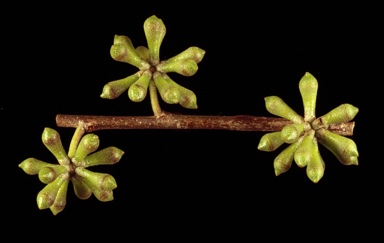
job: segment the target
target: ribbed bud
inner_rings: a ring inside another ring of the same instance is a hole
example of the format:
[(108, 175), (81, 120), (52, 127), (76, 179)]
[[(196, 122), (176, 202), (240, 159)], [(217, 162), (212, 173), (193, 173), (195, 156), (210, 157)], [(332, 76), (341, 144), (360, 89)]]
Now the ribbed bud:
[(67, 168), (65, 166), (59, 165), (53, 165), (55, 166), (45, 167), (43, 168), (39, 171), (38, 176), (40, 181), (45, 184), (48, 184), (52, 182), (60, 175), (67, 172)]
[(316, 135), (319, 143), (323, 145), (335, 155), (342, 164), (347, 165), (358, 165), (358, 158), (359, 154), (355, 142), (351, 139), (342, 136), (329, 131), (325, 129), (320, 129), (316, 131)]
[(160, 51), (160, 47), (166, 33), (166, 28), (162, 20), (153, 15), (145, 20), (144, 25), (144, 30), (147, 41), (149, 52), (151, 63), (153, 65), (157, 65), (159, 62)]
[(295, 123), (303, 123), (304, 121), (303, 117), (298, 114), (285, 103), (280, 97), (276, 96), (269, 96), (264, 98), (265, 102), (266, 108), (270, 113), (287, 119)]
[(274, 167), (275, 175), (278, 176), (283, 173), (289, 170), (292, 164), (293, 159), (295, 151), (296, 151), (300, 144), (303, 138), (302, 137), (296, 142), (291, 144), (281, 152), (279, 154), (275, 159), (274, 162)]
[(109, 164), (109, 165), (117, 163), (122, 157), (124, 153), (125, 152), (115, 147), (111, 146), (98, 151), (85, 157), (80, 166), (85, 167), (93, 166), (98, 165), (105, 165)]
[(316, 118), (315, 114), (316, 108), (316, 103), (318, 87), (318, 83), (314, 76), (313, 76), (308, 72), (306, 72), (304, 76), (302, 78), (299, 83), (299, 89), (302, 97), (304, 109), (304, 117), (305, 121), (310, 122), (311, 122)]
[(50, 167), (55, 166), (57, 165), (52, 164), (39, 160), (35, 158), (29, 158), (27, 159), (26, 159), (18, 165), (24, 172), (30, 175), (34, 175), (38, 174), (41, 169), (45, 167)]
[(355, 117), (359, 110), (358, 108), (352, 105), (348, 104), (342, 104), (329, 112), (326, 114), (316, 119), (317, 120), (321, 120), (322, 125), (331, 125), (329, 124), (348, 122), (350, 121)]
[(76, 174), (77, 174), (83, 178), (83, 182), (90, 188), (97, 199), (101, 201), (109, 201), (113, 199), (113, 194), (110, 192), (117, 187), (116, 181), (115, 180), (111, 175), (103, 173), (92, 172), (82, 167), (77, 167), (76, 170)]
[(99, 146), (100, 142), (99, 137), (95, 134), (85, 134), (81, 139), (75, 152), (75, 154), (72, 160), (77, 165), (81, 163), (87, 155), (97, 150)]
[(315, 183), (318, 183), (321, 178), (323, 177), (325, 169), (325, 164), (320, 154), (316, 140), (315, 138), (313, 141), (312, 139), (312, 153), (311, 158), (308, 162), (308, 164), (306, 168), (306, 173), (309, 179)]
[(121, 35), (115, 35), (113, 45), (112, 45), (110, 50), (110, 54), (113, 59), (117, 61), (128, 63), (140, 69), (141, 70), (150, 68), (150, 64), (141, 58), (139, 54), (136, 51), (129, 37)]
[(206, 52), (206, 51), (198, 47), (192, 46), (194, 47), (190, 47), (182, 52), (173, 57), (170, 58), (164, 61), (165, 64), (176, 62), (182, 60), (188, 59), (192, 59), (197, 63), (201, 62)]
[(281, 131), (281, 134), (283, 141), (290, 144), (296, 142), (304, 132), (305, 130), (305, 123), (296, 124), (294, 123), (295, 124), (290, 124), (285, 126)]
[(129, 87), (128, 91), (128, 95), (131, 100), (135, 102), (140, 102), (145, 99), (150, 81), (152, 77), (152, 75), (151, 71), (147, 70), (143, 72), (143, 73), (137, 81)]
[(150, 61), (150, 57), (148, 48), (144, 46), (138, 46), (137, 48), (136, 46), (136, 51), (140, 57), (144, 60), (149, 63)]
[(187, 76), (191, 76), (195, 74), (198, 70), (198, 66), (194, 59), (182, 59), (172, 62), (162, 62), (156, 67), (158, 72), (159, 71), (165, 73), (171, 72), (175, 72), (182, 75)]
[(70, 160), (66, 152), (63, 147), (59, 133), (56, 130), (46, 127), (43, 132), (42, 135), (42, 141), (44, 144), (51, 152), (56, 158), (60, 164), (64, 165), (68, 165), (70, 162)]
[(75, 175), (71, 177), (71, 179), (73, 186), (75, 194), (78, 198), (84, 200), (89, 198), (92, 194), (92, 190), (83, 182), (83, 178), (77, 175)]
[(62, 211), (63, 211), (66, 205), (67, 191), (69, 180), (67, 180), (63, 182), (58, 191), (55, 199), (53, 203), (50, 207), (51, 212), (55, 215), (56, 215)]
[(262, 136), (258, 145), (258, 149), (262, 151), (266, 151), (268, 152), (276, 150), (279, 147), (284, 143), (284, 141), (281, 136), (281, 132), (270, 132), (272, 133), (268, 133)]
[(39, 209), (46, 209), (52, 206), (54, 202), (58, 192), (60, 188), (63, 183), (69, 180), (69, 175), (66, 173), (57, 177), (52, 183), (48, 184), (38, 193), (37, 198), (37, 204)]
[(308, 165), (308, 163), (311, 159), (313, 146), (314, 132), (315, 131), (311, 130), (304, 134), (303, 141), (302, 141), (294, 154), (294, 159), (297, 165), (301, 168), (302, 168)]
[(140, 71), (123, 79), (112, 81), (106, 84), (103, 88), (102, 93), (100, 96), (101, 98), (110, 99), (114, 99), (118, 97), (124, 92), (135, 82), (139, 79), (140, 75)]
[(176, 104), (179, 102), (180, 98), (180, 91), (177, 86), (176, 86), (171, 82), (167, 81), (158, 71), (153, 74), (153, 78), (156, 86), (161, 97), (166, 103), (171, 104)]
[(177, 87), (180, 93), (180, 95), (179, 104), (185, 108), (190, 109), (196, 109), (198, 108), (197, 103), (197, 98), (194, 92), (180, 85), (175, 82), (166, 74), (162, 74), (163, 78), (167, 81), (171, 83), (176, 87)]

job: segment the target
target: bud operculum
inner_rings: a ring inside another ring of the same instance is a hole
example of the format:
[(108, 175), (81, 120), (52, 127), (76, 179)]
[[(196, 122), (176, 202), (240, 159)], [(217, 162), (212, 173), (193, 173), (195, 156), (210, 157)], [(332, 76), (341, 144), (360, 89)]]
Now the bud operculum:
[(281, 136), (281, 132), (271, 132), (271, 133), (264, 134), (260, 141), (258, 145), (258, 149), (262, 151), (274, 151), (284, 143), (284, 141)]
[(152, 77), (152, 73), (148, 70), (147, 70), (143, 72), (139, 79), (132, 84), (129, 88), (128, 91), (128, 95), (131, 100), (135, 102), (141, 102), (146, 97), (149, 84)]
[(127, 77), (123, 79), (112, 81), (106, 84), (103, 88), (102, 94), (100, 96), (101, 98), (110, 99), (114, 99), (118, 97), (129, 88), (132, 84), (138, 80), (141, 74), (140, 70), (134, 74)]

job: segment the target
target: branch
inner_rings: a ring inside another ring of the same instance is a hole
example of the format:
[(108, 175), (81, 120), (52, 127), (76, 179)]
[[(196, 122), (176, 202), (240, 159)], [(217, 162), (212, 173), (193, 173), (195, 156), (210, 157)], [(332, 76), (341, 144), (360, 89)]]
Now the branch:
[[(248, 131), (260, 131), (267, 132), (280, 131), (284, 126), (293, 123), (287, 119), (276, 117), (262, 117), (245, 115), (229, 116), (209, 116), (183, 115), (167, 113), (161, 117), (151, 116), (102, 116), (80, 115), (74, 115), (58, 114), (56, 117), (56, 122), (59, 127), (68, 127), (77, 128), (81, 121), (85, 127), (86, 132), (92, 132), (97, 130), (126, 129), (196, 129), (219, 130)], [(354, 122), (346, 122), (328, 126), (328, 130), (343, 136), (349, 136), (353, 135), (353, 131), (355, 124)]]

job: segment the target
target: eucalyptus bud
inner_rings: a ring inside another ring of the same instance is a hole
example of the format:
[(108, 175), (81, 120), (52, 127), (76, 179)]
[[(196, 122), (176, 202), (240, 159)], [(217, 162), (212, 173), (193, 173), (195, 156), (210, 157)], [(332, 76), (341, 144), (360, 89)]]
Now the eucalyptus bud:
[(312, 153), (311, 158), (308, 162), (306, 169), (306, 173), (309, 179), (315, 183), (318, 183), (323, 176), (324, 174), (325, 168), (325, 164), (323, 160), (319, 151), (318, 144), (315, 138), (313, 141), (312, 139)]
[(319, 127), (318, 123), (319, 124), (324, 125), (331, 125), (329, 124), (348, 122), (352, 120), (355, 117), (359, 110), (358, 108), (352, 105), (348, 104), (342, 104), (324, 115), (319, 117), (315, 120), (313, 121), (312, 126), (317, 127), (315, 126)]
[(42, 168), (39, 172), (38, 174), (39, 180), (45, 184), (48, 184), (52, 182), (60, 175), (67, 172), (68, 171), (66, 167), (61, 165), (50, 165), (52, 166)]
[(128, 95), (131, 100), (135, 102), (141, 102), (146, 97), (149, 84), (152, 77), (152, 75), (151, 71), (147, 70), (145, 71), (144, 71), (139, 79), (133, 84), (129, 87), (128, 91)]
[(55, 166), (55, 165), (39, 160), (35, 158), (30, 158), (26, 159), (18, 165), (24, 172), (30, 175), (34, 175), (38, 174), (41, 169), (45, 167), (50, 167)]
[(318, 140), (318, 142), (325, 146), (329, 150), (335, 155), (342, 164), (347, 165), (358, 165), (358, 158), (359, 154), (355, 142), (351, 139), (342, 136), (329, 131), (325, 129), (318, 129), (316, 133)]
[(275, 175), (278, 176), (283, 173), (289, 170), (292, 164), (295, 152), (301, 143), (304, 137), (300, 137), (297, 141), (291, 144), (287, 147), (281, 152), (279, 154), (275, 159), (274, 162), (274, 167)]
[(149, 52), (151, 63), (153, 65), (157, 65), (159, 62), (160, 51), (160, 47), (166, 33), (166, 28), (162, 20), (153, 15), (145, 20), (144, 25), (144, 30), (147, 41)]
[(299, 124), (293, 123), (295, 124), (290, 124), (285, 126), (281, 131), (281, 134), (283, 141), (290, 144), (296, 142), (304, 132), (306, 127), (305, 128), (305, 123), (301, 123)]
[(55, 199), (53, 203), (50, 207), (51, 212), (55, 215), (56, 215), (62, 211), (63, 211), (66, 205), (67, 191), (69, 180), (67, 180), (63, 182), (58, 191)]
[(318, 83), (315, 77), (313, 76), (308, 72), (306, 72), (304, 76), (302, 78), (299, 83), (299, 89), (302, 97), (304, 109), (304, 120), (308, 122), (311, 122), (316, 118), (315, 113), (316, 107), (316, 103), (318, 87)]
[(265, 102), (266, 108), (270, 113), (287, 119), (295, 123), (303, 123), (304, 121), (303, 117), (301, 116), (297, 113), (284, 102), (280, 97), (276, 96), (269, 96), (264, 98)]
[(84, 200), (89, 198), (92, 194), (92, 190), (83, 182), (83, 178), (77, 175), (75, 175), (71, 177), (71, 179), (73, 186), (75, 194), (78, 198)]
[(192, 109), (196, 109), (198, 108), (197, 103), (197, 98), (194, 92), (182, 86), (180, 86), (179, 89), (180, 93), (180, 97), (179, 104), (185, 108)]
[(69, 176), (68, 173), (64, 173), (66, 174), (62, 174), (56, 178), (53, 182), (48, 184), (38, 193), (37, 198), (37, 204), (39, 209), (46, 209), (52, 206), (54, 202), (61, 185), (69, 180)]
[(118, 97), (129, 88), (132, 84), (138, 80), (141, 74), (140, 70), (134, 74), (127, 77), (123, 79), (112, 81), (106, 84), (103, 88), (102, 93), (100, 96), (101, 98), (110, 99), (114, 99)]
[(153, 75), (154, 81), (160, 95), (165, 102), (169, 104), (176, 104), (179, 102), (180, 98), (180, 91), (177, 86), (176, 86), (171, 82), (167, 81), (159, 72), (155, 72)]
[(137, 53), (135, 48), (134, 48), (130, 38), (126, 36), (122, 35), (115, 35), (113, 45), (112, 45), (110, 50), (110, 54), (113, 59), (117, 61), (128, 63), (140, 69), (141, 70), (150, 68), (150, 64), (143, 60), (138, 53)]
[(159, 71), (165, 73), (171, 72), (175, 72), (182, 75), (187, 76), (191, 76), (195, 74), (198, 70), (198, 66), (194, 59), (180, 59), (182, 60), (177, 60), (173, 62), (162, 62), (156, 67), (158, 72)]
[(179, 104), (185, 108), (190, 109), (196, 109), (198, 108), (197, 103), (197, 98), (194, 92), (180, 85), (175, 82), (166, 74), (162, 74), (163, 78), (167, 81), (171, 83), (176, 87), (177, 87), (180, 93), (180, 95)]
[(46, 127), (43, 132), (42, 135), (42, 140), (44, 144), (51, 152), (56, 158), (60, 164), (65, 165), (66, 165), (70, 164), (70, 160), (67, 155), (67, 154), (63, 147), (59, 133), (55, 130), (51, 128)]
[(302, 141), (294, 154), (294, 159), (297, 165), (302, 168), (308, 165), (308, 163), (312, 158), (313, 141), (315, 132), (312, 130), (310, 130), (304, 134), (303, 141)]
[(122, 157), (124, 153), (124, 151), (112, 146), (111, 147), (105, 148), (87, 156), (85, 158), (79, 166), (86, 167), (98, 165), (105, 165), (109, 164), (109, 165), (117, 163)]
[(284, 143), (284, 141), (281, 136), (281, 132), (270, 132), (272, 133), (268, 133), (262, 136), (258, 145), (258, 149), (262, 151), (274, 151)]
[(75, 152), (75, 154), (72, 160), (74, 164), (78, 165), (82, 162), (87, 155), (97, 150), (99, 146), (100, 142), (99, 137), (95, 134), (85, 134), (81, 139)]
[(206, 51), (198, 47), (192, 46), (194, 47), (189, 47), (189, 48), (173, 57), (170, 58), (164, 61), (164, 64), (167, 64), (180, 61), (180, 60), (191, 59), (192, 59), (197, 63), (201, 62), (206, 52)]
[(136, 46), (136, 51), (142, 59), (146, 61), (146, 62), (150, 62), (150, 57), (148, 48), (144, 46), (138, 46), (137, 48)]
[(111, 175), (103, 173), (92, 172), (82, 167), (77, 167), (76, 170), (76, 174), (77, 174), (83, 178), (83, 182), (90, 188), (97, 199), (101, 201), (108, 201), (113, 200), (113, 194), (110, 192), (117, 187), (116, 181), (115, 180)]

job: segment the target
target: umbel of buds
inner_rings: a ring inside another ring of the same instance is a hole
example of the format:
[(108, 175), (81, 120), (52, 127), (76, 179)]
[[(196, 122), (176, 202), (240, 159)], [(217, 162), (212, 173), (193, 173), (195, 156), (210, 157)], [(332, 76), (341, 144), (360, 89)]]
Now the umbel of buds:
[(49, 128), (45, 128), (42, 134), (42, 140), (44, 144), (57, 160), (59, 164), (53, 164), (42, 161), (35, 158), (28, 158), (18, 165), (26, 173), (30, 175), (38, 175), (38, 179), (46, 185), (37, 195), (37, 205), (39, 209), (50, 209), (55, 216), (64, 209), (66, 205), (66, 198), (69, 181), (71, 181), (76, 195), (81, 199), (88, 199), (92, 194), (99, 200), (104, 202), (113, 200), (113, 191), (117, 186), (115, 179), (109, 174), (94, 172), (87, 169), (87, 167), (98, 165), (115, 164), (120, 160), (124, 153), (123, 151), (115, 147), (111, 146), (95, 152), (99, 146), (99, 139), (97, 135), (93, 134), (87, 134), (80, 139), (78, 135), (80, 129), (76, 129), (75, 135), (73, 137), (68, 155), (63, 147), (59, 134), (56, 130)]
[(160, 47), (166, 32), (166, 28), (162, 20), (153, 15), (144, 21), (144, 30), (147, 41), (147, 47), (143, 46), (134, 47), (131, 40), (127, 36), (121, 35), (115, 35), (110, 51), (111, 56), (114, 60), (127, 63), (136, 67), (140, 70), (125, 78), (109, 82), (104, 86), (100, 97), (107, 99), (114, 99), (118, 97), (123, 93), (127, 91), (129, 99), (135, 102), (141, 102), (147, 95), (147, 91), (151, 86), (156, 87), (163, 101), (169, 104), (179, 104), (186, 108), (193, 109), (197, 109), (197, 100), (194, 92), (178, 84), (171, 79), (167, 73), (173, 72), (186, 76), (192, 76), (198, 71), (198, 64), (203, 58), (205, 54), (204, 50), (194, 46), (188, 48), (179, 54), (164, 61), (160, 61)]
[(259, 143), (258, 149), (262, 151), (274, 151), (285, 143), (290, 144), (274, 159), (274, 169), (277, 176), (289, 170), (293, 161), (301, 168), (306, 167), (306, 172), (309, 179), (316, 183), (323, 177), (325, 169), (325, 164), (319, 152), (318, 143), (323, 145), (334, 154), (341, 163), (345, 165), (358, 165), (358, 151), (355, 142), (351, 139), (329, 131), (328, 127), (333, 124), (347, 122), (351, 121), (359, 111), (357, 107), (349, 104), (343, 104), (335, 108), (326, 114), (316, 118), (315, 113), (318, 83), (314, 76), (307, 72), (302, 78), (299, 83), (299, 89), (302, 97), (304, 109), (304, 117), (298, 114), (292, 109), (280, 98), (276, 96), (265, 97), (266, 108), (270, 113), (290, 120), (292, 124), (286, 125), (281, 131), (264, 134)]

